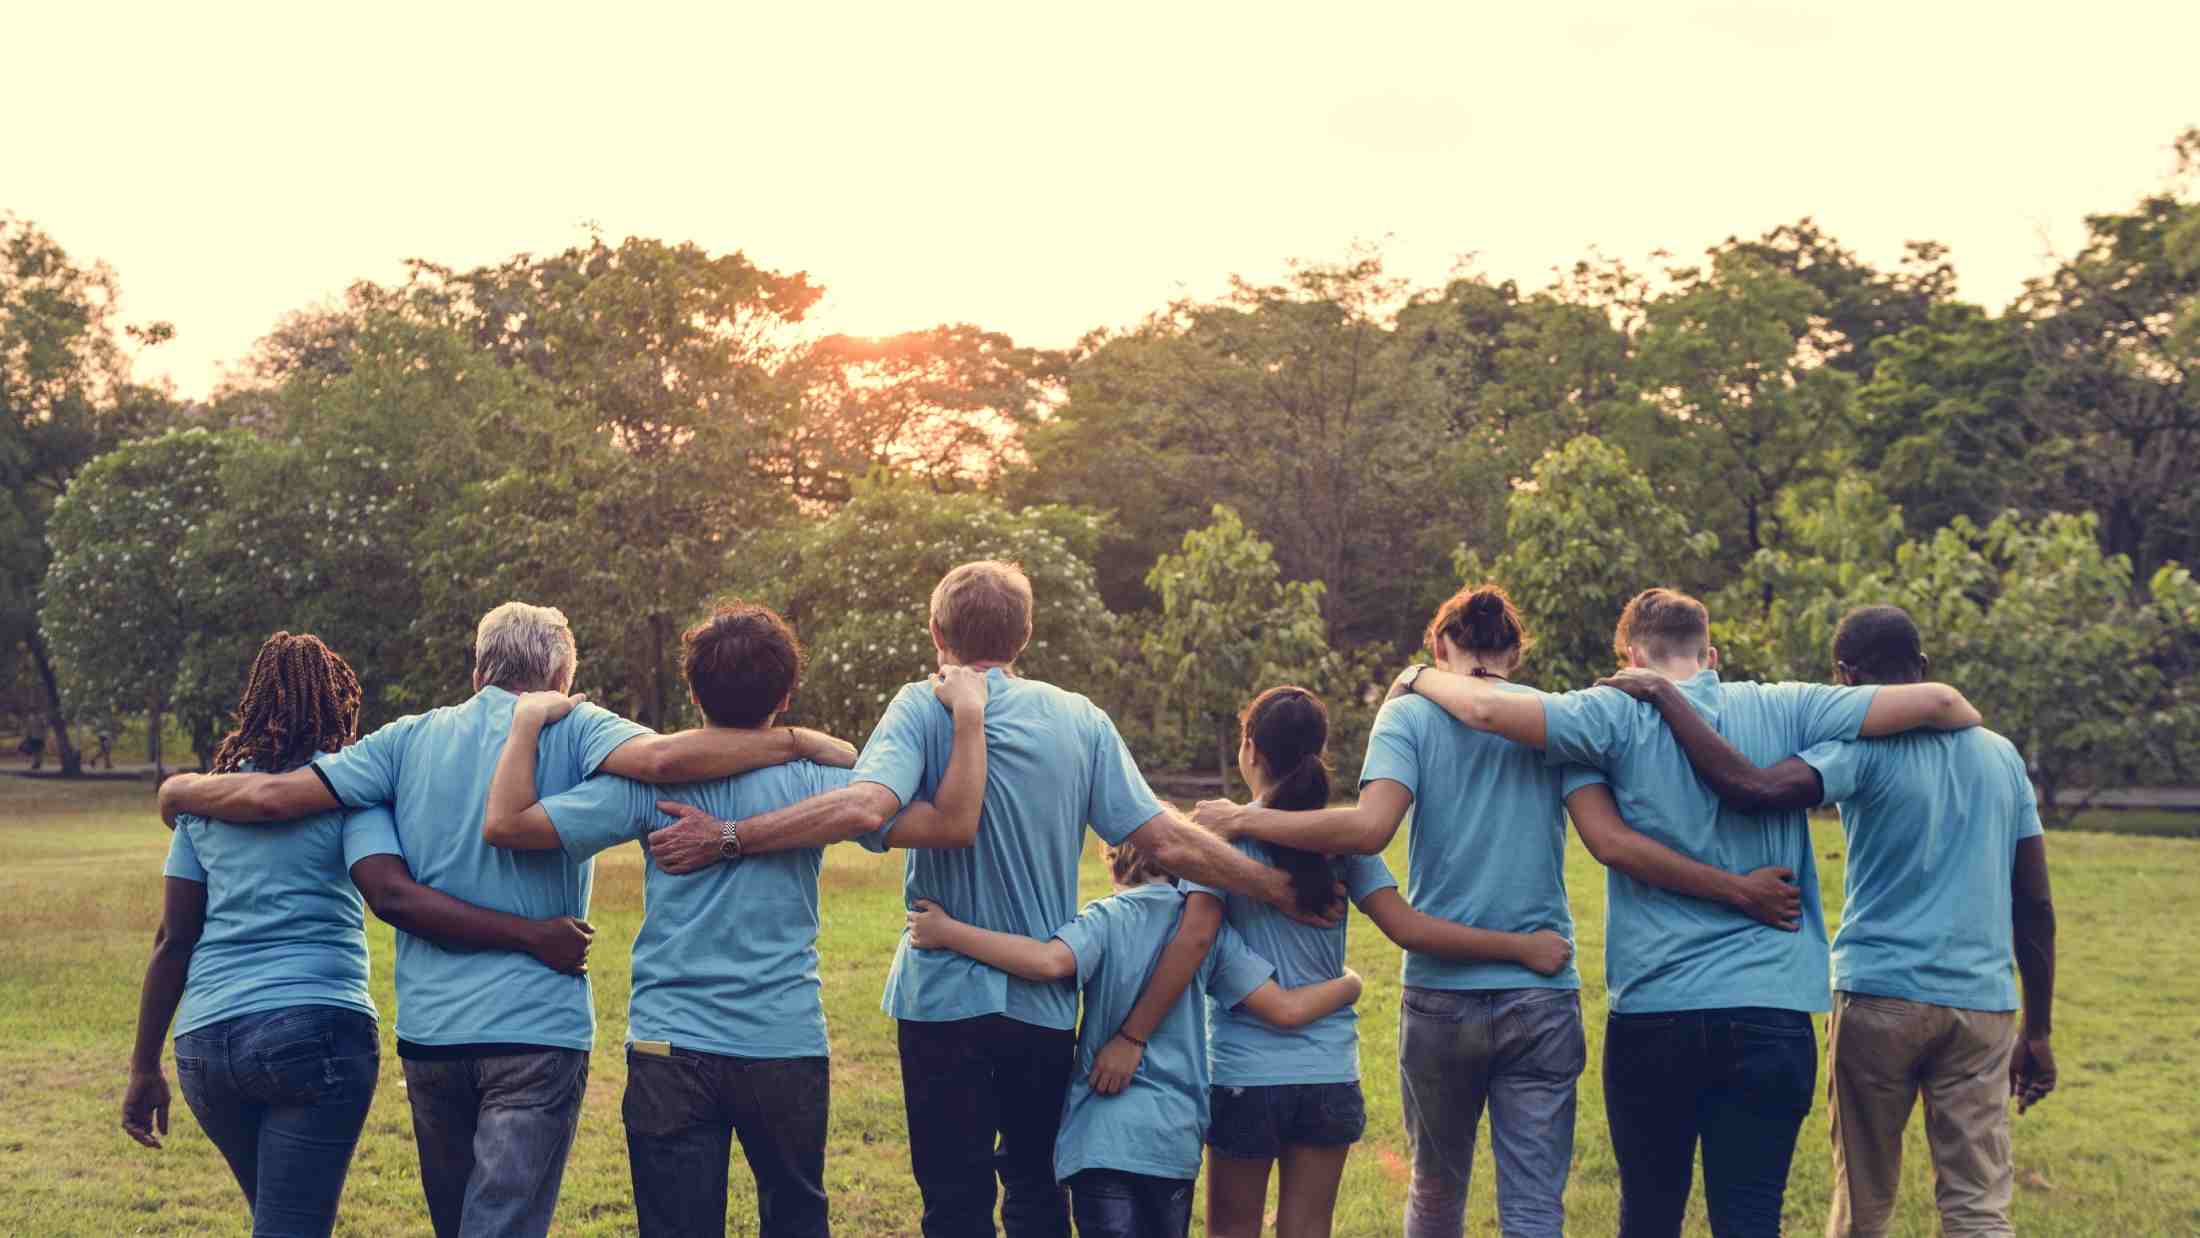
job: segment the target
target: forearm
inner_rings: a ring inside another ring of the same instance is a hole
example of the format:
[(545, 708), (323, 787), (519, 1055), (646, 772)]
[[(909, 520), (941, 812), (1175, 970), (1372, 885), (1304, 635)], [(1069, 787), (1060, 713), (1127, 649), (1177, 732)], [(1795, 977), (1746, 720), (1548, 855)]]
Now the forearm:
[(951, 759), (931, 800), (945, 827), (957, 834), (975, 838), (983, 803), (987, 774), (987, 753), (984, 726), (984, 707), (982, 702), (973, 707), (955, 710)]
[(1285, 990), (1286, 999), (1292, 1004), (1301, 1026), (1321, 1019), (1356, 1002), (1363, 986), (1357, 976), (1349, 974), (1313, 984)]
[(1623, 873), (1643, 883), (1678, 894), (1735, 908), (1740, 901), (1739, 876), (1687, 857), (1631, 829), (1609, 840), (1594, 853), (1596, 858), (1607, 867)]
[(1026, 980), (1044, 982), (1059, 980), (1075, 972), (1067, 947), (1053, 939), (1042, 940), (985, 929), (956, 921), (947, 929), (944, 941), (947, 949)]
[(493, 835), (507, 822), (518, 818), (537, 802), (535, 776), (540, 734), (544, 721), (541, 715), (523, 710), (515, 713), (507, 739), (493, 774), (484, 812), (484, 835)]
[(403, 867), (398, 858), (388, 856), (365, 859), (353, 870), (377, 916), (394, 927), (447, 948), (501, 950), (531, 954), (536, 944), (539, 923), (526, 917), (479, 907), (420, 884), (406, 872), (402, 877), (367, 867), (380, 860)]
[(2013, 913), (2014, 947), (2023, 996), (2023, 1028), (2026, 1039), (2047, 1038), (2051, 1033), (2055, 970), (2056, 919), (2051, 902), (2043, 899), (2030, 904), (2019, 903)]
[(1818, 779), (1805, 768), (1807, 786), (1792, 781), (1782, 786), (1771, 770), (1760, 768), (1720, 736), (1687, 700), (1677, 686), (1663, 679), (1653, 701), (1697, 775), (1725, 802), (1744, 811), (1815, 806), (1817, 801)]
[(722, 727), (701, 727), (665, 735), (639, 736), (620, 746), (604, 764), (605, 770), (655, 784), (694, 782), (727, 777), (793, 761), (805, 755), (802, 740), (792, 728), (753, 729)]
[(309, 765), (280, 775), (256, 773), (230, 773), (210, 775), (178, 775), (162, 785), (159, 801), (161, 814), (172, 828), (176, 813), (188, 813), (233, 824), (253, 824), (284, 821), (342, 806)]
[(186, 984), (192, 945), (178, 945), (162, 933), (157, 937), (142, 985), (139, 1014), (130, 1065), (132, 1072), (149, 1074), (159, 1071), (165, 1041)]
[(1539, 749), (1545, 745), (1546, 735), (1542, 698), (1536, 694), (1503, 691), (1473, 677), (1432, 668), (1421, 673), (1412, 686), (1413, 693), (1426, 698), (1465, 725)]
[(742, 856), (826, 846), (878, 830), (900, 805), (893, 791), (877, 783), (860, 782), (736, 823)]
[(1364, 803), (1348, 807), (1335, 807), (1306, 811), (1285, 811), (1252, 805), (1241, 810), (1239, 833), (1273, 844), (1324, 854), (1379, 854), (1395, 836), (1398, 820), (1383, 821)]
[(1485, 929), (1415, 913), (1396, 925), (1382, 924), (1383, 931), (1404, 951), (1462, 962), (1518, 962), (1527, 939), (1524, 934)]
[(1213, 946), (1222, 918), (1222, 902), (1210, 894), (1195, 893), (1188, 896), (1175, 934), (1161, 955), (1141, 995), (1117, 1031), (1141, 1043), (1148, 1040), (1191, 983)]
[(1265, 902), (1278, 903), (1289, 898), (1289, 883), (1283, 874), (1253, 860), (1213, 834), (1184, 820), (1171, 810), (1166, 810), (1132, 833), (1131, 840), (1156, 857), (1163, 869), (1182, 880), (1236, 893)]

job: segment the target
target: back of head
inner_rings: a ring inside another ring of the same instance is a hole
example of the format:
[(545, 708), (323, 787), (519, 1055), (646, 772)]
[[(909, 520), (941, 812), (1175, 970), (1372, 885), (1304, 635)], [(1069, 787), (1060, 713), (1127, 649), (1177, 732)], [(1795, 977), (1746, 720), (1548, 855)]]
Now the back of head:
[(805, 656), (791, 626), (779, 614), (764, 606), (735, 600), (719, 604), (710, 616), (683, 633), (683, 674), (704, 716), (719, 727), (751, 728), (763, 725), (780, 710), (797, 687)]
[(1107, 849), (1106, 857), (1115, 883), (1126, 887), (1172, 880), (1172, 876), (1155, 859), (1134, 843), (1126, 841)]
[(1032, 635), (1033, 596), (1031, 583), (1018, 564), (995, 560), (982, 560), (963, 564), (946, 573), (930, 596), (930, 618), (946, 651), (962, 663), (1008, 663), (1017, 659)]
[[(1331, 779), (1326, 754), (1329, 720), (1325, 704), (1311, 692), (1297, 686), (1279, 686), (1263, 692), (1241, 713), (1241, 724), (1261, 767), (1271, 781), (1264, 803), (1280, 811), (1309, 811), (1327, 807), (1331, 796)], [(1334, 869), (1327, 856), (1290, 847), (1270, 846), (1278, 867), (1290, 876), (1300, 908), (1317, 915), (1333, 901)]]
[(1906, 610), (1892, 605), (1870, 605), (1852, 609), (1839, 621), (1832, 646), (1835, 662), (1863, 683), (1891, 684), (1919, 682), (1924, 677), (1925, 663), (1920, 631)]
[(1709, 624), (1707, 608), (1698, 600), (1676, 590), (1660, 587), (1642, 591), (1628, 602), (1615, 629), (1614, 652), (1621, 666), (1628, 664), (1631, 649), (1639, 648), (1652, 662), (1686, 658), (1705, 659), (1709, 650)]
[(1439, 607), (1423, 635), (1425, 646), (1433, 657), (1440, 653), (1439, 636), (1463, 652), (1495, 659), (1515, 658), (1533, 645), (1522, 616), (1504, 589), (1493, 582), (1461, 589)]
[(476, 679), (480, 684), (500, 687), (515, 693), (545, 690), (569, 690), (577, 669), (577, 650), (569, 623), (559, 609), (514, 601), (501, 604), (486, 614), (478, 624), (474, 650)]
[(363, 693), (358, 679), (350, 666), (315, 636), (279, 631), (264, 642), (251, 665), (237, 713), (238, 725), (218, 745), (211, 764), (214, 772), (233, 772), (248, 765), (259, 772), (278, 773), (294, 769), (321, 753), (336, 752), (356, 738)]

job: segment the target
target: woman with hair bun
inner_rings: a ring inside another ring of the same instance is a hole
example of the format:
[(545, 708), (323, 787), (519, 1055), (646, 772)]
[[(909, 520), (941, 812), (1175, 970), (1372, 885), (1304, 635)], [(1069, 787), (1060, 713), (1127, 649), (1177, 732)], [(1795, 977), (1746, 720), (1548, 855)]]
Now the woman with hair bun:
[[(1208, 1233), (1216, 1238), (1251, 1238), (1261, 1231), (1270, 1167), (1280, 1166), (1276, 1232), (1294, 1237), (1329, 1234), (1344, 1163), (1366, 1124), (1359, 1079), (1356, 1013), (1348, 1007), (1303, 1027), (1283, 1029), (1212, 1001), (1210, 1120), (1208, 1130)], [(1566, 969), (1572, 945), (1557, 931), (1493, 932), (1419, 913), (1398, 893), (1396, 880), (1378, 855), (1353, 855), (1333, 859), (1315, 852), (1242, 838), (1235, 843), (1248, 857), (1291, 873), (1302, 913), (1317, 917), (1334, 902), (1339, 884), (1384, 933), (1408, 951), (1463, 967), (1495, 963), (1549, 976)], [(1262, 692), (1241, 714), (1240, 770), (1259, 805), (1294, 818), (1327, 809), (1332, 791), (1327, 755), (1328, 713), (1321, 700), (1301, 687), (1281, 686)], [(1328, 929), (1301, 922), (1253, 899), (1187, 884), (1186, 930), (1220, 918), (1259, 955), (1275, 963), (1278, 981), (1287, 986), (1313, 984), (1343, 974), (1347, 932), (1343, 919)]]

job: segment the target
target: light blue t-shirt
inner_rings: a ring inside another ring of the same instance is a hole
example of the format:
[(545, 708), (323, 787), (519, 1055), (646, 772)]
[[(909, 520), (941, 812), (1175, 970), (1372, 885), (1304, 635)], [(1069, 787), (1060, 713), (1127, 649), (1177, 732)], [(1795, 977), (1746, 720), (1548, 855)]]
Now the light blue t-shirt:
[[(758, 1059), (825, 1056), (829, 1050), (818, 969), (820, 847), (765, 853), (684, 875), (666, 874), (645, 847), (645, 917), (633, 946), (628, 1040), (662, 1041), (709, 1053)], [(739, 821), (849, 785), (851, 772), (799, 761), (705, 783), (658, 787), (610, 775), (597, 776), (543, 802), (568, 857), (580, 863), (615, 845), (641, 840), (666, 821), (655, 805), (660, 798), (696, 806), (723, 820)], [(884, 850), (884, 830), (856, 840), (871, 850)]]
[[(1457, 923), (1502, 932), (1554, 931), (1573, 941), (1573, 925), (1564, 880), (1566, 823), (1563, 795), (1605, 777), (1585, 767), (1553, 768), (1534, 750), (1465, 726), (1427, 699), (1407, 694), (1384, 703), (1370, 733), (1359, 785), (1384, 779), (1399, 783), (1415, 797), (1408, 846), (1407, 899), (1419, 912)], [(1573, 964), (1548, 977), (1515, 962), (1454, 960), (1407, 952), (1402, 972), (1405, 985), (1448, 990), (1581, 987)], [(1501, 682), (1502, 690), (1533, 693), (1533, 689)]]
[[(1611, 1010), (1624, 1014), (1753, 1006), (1816, 1012), (1830, 1010), (1828, 944), (1807, 815), (1802, 809), (1752, 814), (1727, 809), (1698, 778), (1655, 706), (1606, 687), (1545, 696), (1546, 760), (1591, 765), (1609, 775), (1623, 820), (1643, 834), (1705, 864), (1740, 874), (1774, 864), (1793, 869), (1803, 902), (1800, 932), (1787, 932), (1758, 923), (1735, 909), (1651, 887), (1615, 870), (1607, 873), (1606, 968)], [(1680, 685), (1688, 702), (1722, 737), (1758, 766), (1770, 766), (1821, 742), (1856, 739), (1876, 689), (1800, 683), (1723, 683), (1707, 669)]]
[(1983, 1011), (2013, 1011), (2020, 1007), (2013, 967), (2012, 874), (2016, 844), (2043, 833), (2034, 791), (2021, 756), (2007, 739), (1981, 726), (1954, 732), (1926, 731), (1849, 743), (1822, 743), (1801, 754), (1822, 776), (1825, 804), (1838, 803), (1848, 846), (1844, 912), (1832, 949), (1834, 989)]
[[(465, 902), (533, 919), (587, 915), (594, 869), (557, 851), (521, 852), (491, 846), (481, 837), (486, 794), (509, 730), (516, 696), (492, 685), (462, 704), (396, 719), (338, 753), (314, 762), (336, 797), (347, 806), (392, 805), (395, 823), (359, 853), (403, 855), (417, 882)], [(397, 1037), (428, 1047), (504, 1043), (587, 1050), (593, 1046), (594, 1018), (588, 978), (555, 972), (530, 956), (509, 951), (454, 951), (399, 930), (396, 936)], [(648, 729), (585, 702), (541, 732), (536, 770), (537, 795), (555, 795), (586, 779), (621, 744)]]
[[(1085, 697), (995, 668), (987, 672), (990, 695), (986, 707), (987, 779), (977, 840), (972, 848), (909, 851), (905, 872), (905, 900), (932, 899), (957, 920), (996, 931), (1043, 939), (1076, 916), (1078, 869), (1087, 825), (1111, 846), (1163, 811), (1107, 715)], [(949, 951), (911, 948), (904, 932), (886, 984), (881, 1008), (899, 1020), (946, 1021), (998, 1014), (1038, 1026), (1067, 1030), (1076, 1025), (1077, 995), (1068, 984), (1029, 982)], [(926, 680), (901, 688), (870, 736), (853, 770), (854, 781), (881, 783), (906, 804), (934, 797), (952, 752), (953, 718)]]
[[(1349, 1006), (1297, 1029), (1280, 1028), (1234, 1007), (1237, 999), (1225, 1002), (1222, 993), (1209, 995), (1211, 1065), (1214, 1084), (1236, 1087), (1355, 1082), (1360, 1078), (1356, 1010)], [(1268, 904), (1199, 884), (1184, 883), (1185, 893), (1204, 893), (1223, 900), (1225, 923), (1254, 955), (1273, 964), (1276, 981), (1285, 988), (1302, 987), (1343, 975), (1347, 929), (1344, 919), (1329, 929), (1299, 923)], [(1398, 883), (1380, 856), (1338, 857), (1331, 863), (1354, 903)], [(1262, 865), (1277, 867), (1273, 848), (1257, 840), (1240, 839), (1236, 849)]]
[(1077, 918), (1054, 934), (1074, 953), (1086, 1008), (1055, 1150), (1055, 1173), (1059, 1182), (1084, 1169), (1104, 1169), (1175, 1179), (1198, 1177), (1208, 1116), (1208, 1003), (1235, 1007), (1270, 978), (1274, 970), (1225, 924), (1183, 997), (1173, 1006), (1151, 1036), (1130, 1082), (1115, 1096), (1100, 1096), (1088, 1084), (1097, 1056), (1131, 1012), (1179, 923), (1185, 897), (1173, 886), (1150, 883), (1091, 902)]
[(387, 823), (387, 811), (372, 808), (358, 813), (325, 812), (285, 825), (234, 825), (187, 814), (178, 815), (163, 873), (207, 886), (204, 926), (192, 953), (173, 1032), (178, 1036), (233, 1017), (299, 1005), (329, 1005), (378, 1017), (370, 992), (363, 900), (348, 876), (350, 865), (367, 852), (358, 849)]

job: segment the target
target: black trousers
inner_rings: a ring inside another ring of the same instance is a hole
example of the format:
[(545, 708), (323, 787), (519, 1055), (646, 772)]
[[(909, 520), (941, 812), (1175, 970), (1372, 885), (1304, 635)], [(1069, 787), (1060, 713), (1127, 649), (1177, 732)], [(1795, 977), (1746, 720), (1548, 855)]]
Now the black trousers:
[(1787, 1177), (1801, 1124), (1811, 1107), (1816, 1085), (1817, 1051), (1809, 1014), (1779, 1009), (1733, 1008), (1608, 1017), (1603, 1086), (1621, 1185), (1621, 1238), (1665, 1238), (1679, 1235), (1693, 1177), (1695, 1148), (1701, 1142), (1708, 1218), (1715, 1238), (1778, 1238)]
[(761, 1238), (825, 1238), (829, 1233), (823, 1175), (828, 1116), (829, 1064), (824, 1056), (757, 1060), (674, 1048), (669, 1057), (628, 1050), (628, 1081), (623, 1106), (640, 1234), (645, 1238), (723, 1238), (726, 1228), (730, 1145), (738, 1136), (756, 1184)]
[(1054, 1147), (1074, 1058), (1075, 1032), (1040, 1027), (997, 1015), (946, 1022), (900, 1021), (898, 1037), (913, 1170), (923, 1199), (922, 1232), (926, 1238), (993, 1238), (997, 1177), (1001, 1193), (1001, 1221), (1008, 1238), (1070, 1238), (1068, 1201), (1053, 1172)]

